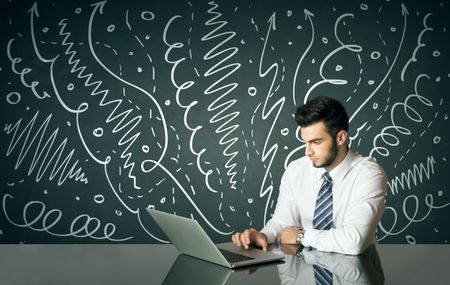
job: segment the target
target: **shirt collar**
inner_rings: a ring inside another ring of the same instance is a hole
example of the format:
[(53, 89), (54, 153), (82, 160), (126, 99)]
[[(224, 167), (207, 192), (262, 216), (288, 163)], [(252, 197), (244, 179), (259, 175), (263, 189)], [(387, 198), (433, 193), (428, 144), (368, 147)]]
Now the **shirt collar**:
[[(352, 165), (356, 155), (351, 149), (348, 149), (346, 156), (342, 162), (336, 167), (332, 170), (329, 173), (334, 183), (341, 183), (347, 173), (352, 167)], [(324, 171), (322, 172), (326, 172), (325, 168)]]

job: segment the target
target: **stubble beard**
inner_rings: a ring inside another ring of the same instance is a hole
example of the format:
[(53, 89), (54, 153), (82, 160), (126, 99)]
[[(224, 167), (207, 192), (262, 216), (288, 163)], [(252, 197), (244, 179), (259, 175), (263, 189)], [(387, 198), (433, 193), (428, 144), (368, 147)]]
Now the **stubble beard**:
[(331, 149), (328, 156), (326, 157), (325, 162), (321, 163), (323, 164), (318, 165), (312, 164), (317, 168), (325, 168), (333, 164), (336, 159), (338, 152), (337, 140), (335, 139), (333, 139), (333, 141)]

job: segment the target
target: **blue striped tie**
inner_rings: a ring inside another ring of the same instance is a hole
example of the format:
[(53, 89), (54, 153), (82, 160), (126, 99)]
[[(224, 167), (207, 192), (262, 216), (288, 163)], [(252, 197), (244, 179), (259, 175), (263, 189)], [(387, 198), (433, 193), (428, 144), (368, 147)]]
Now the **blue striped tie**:
[(317, 198), (313, 221), (313, 228), (320, 230), (327, 230), (332, 228), (333, 216), (333, 205), (332, 184), (332, 180), (328, 172), (325, 172), (323, 175), (324, 180), (320, 190)]
[(333, 284), (333, 274), (328, 270), (318, 265), (314, 264), (313, 267), (316, 284), (317, 285), (329, 285)]
[[(313, 228), (320, 230), (328, 230), (332, 228), (333, 218), (333, 205), (332, 184), (332, 180), (328, 172), (325, 172), (323, 175), (324, 180), (320, 190), (317, 197), (316, 204), (313, 221)], [(315, 279), (316, 281), (316, 285), (333, 284), (333, 274), (328, 270), (318, 265), (313, 265)]]

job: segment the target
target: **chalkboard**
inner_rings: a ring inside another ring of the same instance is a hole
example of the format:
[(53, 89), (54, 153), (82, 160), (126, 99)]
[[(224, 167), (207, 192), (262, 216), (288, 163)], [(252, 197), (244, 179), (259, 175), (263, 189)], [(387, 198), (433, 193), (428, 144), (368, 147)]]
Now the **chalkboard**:
[(304, 155), (304, 145), (297, 137), (297, 126), (293, 118), (296, 107), (311, 98), (326, 94), (344, 103), (350, 117), (349, 145), (361, 154), (374, 157), (386, 170), (388, 177), (385, 214), (377, 230), (379, 243), (447, 243), (450, 236), (449, 155), (448, 119), (450, 80), (450, 5), (445, 1), (185, 1), (34, 1), (4, 0), (1, 4), (1, 134), (2, 175), (1, 182), (0, 243), (163, 243), (168, 241), (144, 210), (150, 207), (197, 219), (215, 241), (229, 240), (232, 233), (250, 226), (260, 228), (270, 219), (275, 207), (282, 173), (290, 162)]

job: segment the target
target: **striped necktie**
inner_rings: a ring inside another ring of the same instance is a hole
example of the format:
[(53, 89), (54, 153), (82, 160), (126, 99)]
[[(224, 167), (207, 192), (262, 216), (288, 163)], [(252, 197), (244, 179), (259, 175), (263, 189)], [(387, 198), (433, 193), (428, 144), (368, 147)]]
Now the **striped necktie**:
[(319, 265), (314, 264), (313, 267), (315, 280), (316, 285), (329, 285), (333, 284), (333, 275), (330, 271)]
[[(328, 172), (325, 172), (323, 175), (324, 180), (320, 190), (317, 197), (313, 220), (313, 228), (320, 230), (328, 230), (332, 228), (333, 218), (333, 205), (332, 184), (332, 180)], [(318, 265), (313, 265), (314, 272), (314, 276), (316, 281), (316, 285), (333, 284), (333, 274), (328, 270)]]
[(332, 228), (333, 216), (333, 205), (332, 184), (332, 180), (328, 172), (325, 172), (323, 175), (324, 180), (320, 190), (317, 197), (313, 220), (313, 228), (320, 230), (327, 230)]

